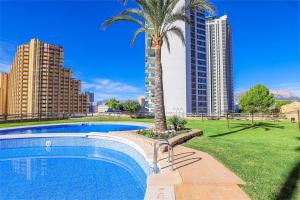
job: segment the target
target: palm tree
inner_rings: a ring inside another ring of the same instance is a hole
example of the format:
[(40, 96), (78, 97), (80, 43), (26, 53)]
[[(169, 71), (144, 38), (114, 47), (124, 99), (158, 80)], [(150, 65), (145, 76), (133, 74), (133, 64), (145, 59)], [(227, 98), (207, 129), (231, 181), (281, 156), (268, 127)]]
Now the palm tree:
[[(115, 22), (122, 21), (128, 21), (137, 24), (139, 27), (135, 33), (131, 41), (131, 45), (133, 45), (137, 37), (140, 33), (145, 32), (147, 36), (151, 38), (152, 42), (152, 47), (155, 51), (155, 95), (154, 99), (155, 105), (155, 131), (162, 133), (167, 130), (164, 103), (163, 80), (163, 73), (161, 59), (161, 49), (164, 42), (170, 52), (170, 47), (169, 38), (170, 34), (173, 34), (180, 38), (183, 44), (185, 44), (185, 40), (183, 30), (176, 24), (179, 22), (189, 23), (189, 18), (187, 13), (196, 9), (213, 12), (213, 6), (205, 0), (192, 0), (187, 4), (182, 4), (183, 0), (135, 0), (135, 1), (139, 8), (127, 9), (124, 10), (119, 14), (109, 19), (103, 23), (103, 29)], [(120, 0), (126, 5), (127, 0)]]

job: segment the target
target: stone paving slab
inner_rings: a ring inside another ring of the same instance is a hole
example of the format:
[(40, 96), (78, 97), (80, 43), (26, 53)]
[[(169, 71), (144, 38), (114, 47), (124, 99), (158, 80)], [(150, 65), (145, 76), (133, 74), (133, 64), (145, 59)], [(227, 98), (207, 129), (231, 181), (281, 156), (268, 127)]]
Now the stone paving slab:
[(159, 174), (153, 174), (149, 176), (147, 180), (147, 184), (148, 186), (159, 185), (170, 185), (181, 184), (182, 180), (182, 179), (178, 171), (175, 171), (171, 172), (167, 172)]
[(236, 185), (224, 185), (204, 184), (205, 185), (197, 184), (183, 184), (179, 185), (176, 185), (175, 189), (176, 193), (176, 200), (249, 200), (250, 198)]
[(148, 186), (145, 199), (150, 200), (175, 200), (176, 197), (175, 196), (174, 186), (172, 185), (150, 185), (152, 186)]
[(179, 173), (182, 179), (182, 183), (175, 185), (176, 200), (247, 200), (251, 199), (247, 196), (247, 194), (238, 186), (246, 183), (241, 179), (219, 162), (211, 156), (209, 154), (182, 146), (178, 146), (174, 148), (174, 160), (175, 168)]

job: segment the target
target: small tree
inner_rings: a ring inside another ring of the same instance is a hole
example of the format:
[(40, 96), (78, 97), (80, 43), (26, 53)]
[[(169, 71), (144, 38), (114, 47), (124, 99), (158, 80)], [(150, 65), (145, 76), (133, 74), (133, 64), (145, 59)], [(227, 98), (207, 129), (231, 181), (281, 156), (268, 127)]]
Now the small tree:
[(141, 107), (139, 103), (137, 102), (139, 101), (130, 100), (128, 100), (123, 103), (122, 104), (123, 110), (131, 113), (135, 113), (141, 109)]
[(259, 112), (266, 112), (269, 110), (270, 106), (274, 104), (274, 98), (273, 94), (270, 93), (268, 88), (262, 85), (259, 84), (251, 88), (245, 94), (240, 97), (239, 103), (241, 110), (245, 111), (250, 113), (252, 117), (252, 125), (253, 123), (253, 117), (254, 113)]
[(114, 98), (110, 99), (106, 104), (112, 111), (115, 111), (119, 109), (119, 103), (120, 105), (119, 101)]
[(119, 103), (117, 106), (117, 110), (120, 111), (124, 111), (123, 107), (123, 103)]

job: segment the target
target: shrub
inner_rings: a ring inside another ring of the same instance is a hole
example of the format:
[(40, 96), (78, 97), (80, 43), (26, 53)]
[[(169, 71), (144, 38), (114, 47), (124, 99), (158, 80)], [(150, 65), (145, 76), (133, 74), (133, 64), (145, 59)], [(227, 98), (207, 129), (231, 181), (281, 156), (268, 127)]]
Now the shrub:
[(175, 131), (181, 130), (185, 129), (185, 124), (186, 126), (187, 122), (185, 119), (175, 115), (173, 116), (169, 119), (170, 124), (171, 123), (172, 124)]
[(156, 138), (157, 136), (157, 134), (151, 129), (147, 129), (143, 130), (139, 130), (138, 133), (138, 134), (143, 135), (150, 138)]

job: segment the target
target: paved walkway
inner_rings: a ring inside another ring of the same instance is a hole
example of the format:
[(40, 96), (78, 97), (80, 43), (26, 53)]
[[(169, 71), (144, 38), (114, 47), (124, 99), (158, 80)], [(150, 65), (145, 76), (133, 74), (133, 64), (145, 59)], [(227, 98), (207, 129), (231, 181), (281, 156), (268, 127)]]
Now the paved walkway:
[[(149, 176), (148, 178), (148, 191), (145, 199), (150, 200), (174, 200), (172, 199), (181, 200), (250, 200), (247, 194), (239, 187), (246, 183), (222, 164), (207, 153), (199, 151), (179, 145), (174, 148), (174, 171), (170, 172), (170, 164), (167, 160), (168, 153), (159, 154), (159, 163), (162, 173)], [(150, 161), (152, 160), (153, 150), (153, 146), (150, 145), (151, 140), (139, 136), (134, 134), (121, 134), (141, 145)]]
[(238, 186), (246, 183), (238, 177), (219, 162), (209, 155), (209, 154), (188, 148), (182, 146), (178, 146), (174, 148), (174, 160), (175, 168), (179, 173), (181, 177), (182, 181), (180, 184), (175, 185), (176, 200), (248, 200), (250, 199)]

